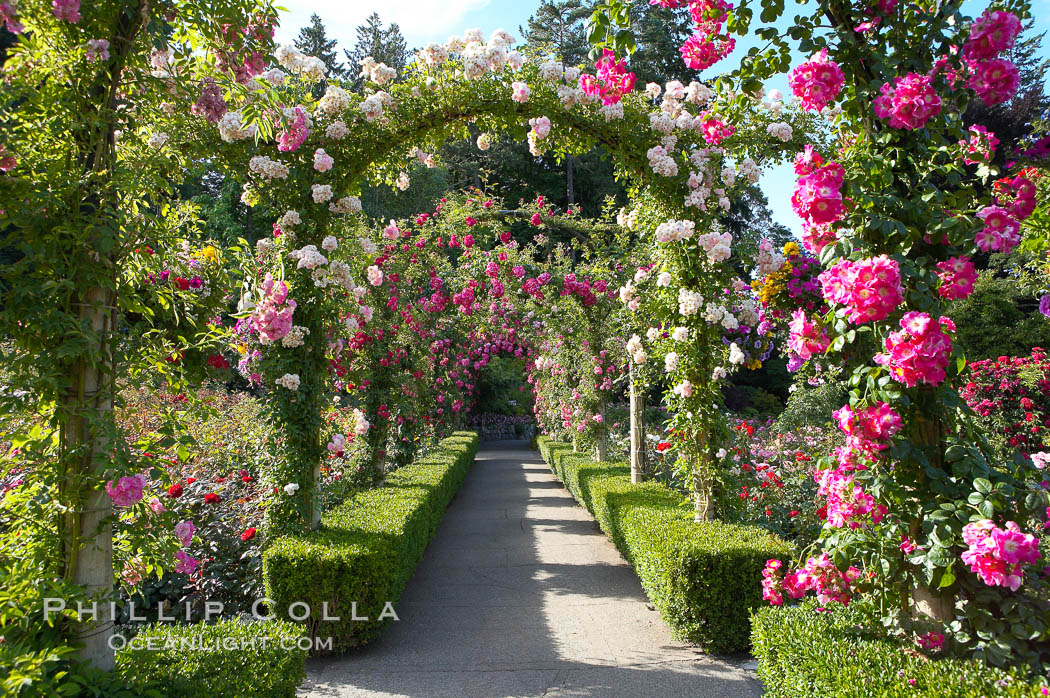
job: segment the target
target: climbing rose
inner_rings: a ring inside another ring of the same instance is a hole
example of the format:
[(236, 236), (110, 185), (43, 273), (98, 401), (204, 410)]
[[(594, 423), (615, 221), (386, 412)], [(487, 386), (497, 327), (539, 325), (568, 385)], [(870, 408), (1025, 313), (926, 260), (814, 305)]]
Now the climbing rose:
[(980, 210), (977, 215), (984, 223), (985, 227), (976, 234), (975, 242), (978, 248), (985, 252), (995, 251), (1007, 254), (1020, 242), (1019, 223), (1008, 211), (998, 206), (987, 206)]
[(943, 382), (946, 376), (946, 370), (952, 349), (952, 340), (944, 330), (955, 331), (955, 326), (950, 318), (942, 317), (936, 323), (928, 313), (913, 311), (905, 314), (900, 321), (901, 330), (891, 333), (884, 342), (885, 352), (874, 356), (875, 362), (888, 367), (891, 378), (910, 388), (922, 383), (935, 386)]
[(196, 529), (195, 525), (189, 520), (185, 520), (174, 527), (174, 534), (179, 540), (183, 547), (188, 547), (190, 544), (195, 533)]
[(61, 20), (67, 21), (74, 24), (79, 22), (81, 18), (80, 10), (81, 0), (52, 0), (53, 10), (54, 16)]
[[(308, 136), (310, 132), (306, 120), (306, 115), (302, 108), (294, 107), (294, 118), (284, 131), (278, 135), (278, 150), (282, 152), (294, 152), (301, 146)], [(279, 127), (283, 124), (278, 118), (276, 125)]]
[(202, 116), (210, 123), (218, 123), (226, 113), (228, 108), (219, 85), (211, 78), (206, 78), (202, 81), (200, 94), (194, 105), (190, 109), (191, 113)]
[(898, 263), (885, 255), (876, 257), (857, 261), (842, 260), (819, 276), (823, 296), (828, 302), (844, 306), (849, 310), (847, 317), (850, 322), (859, 323), (883, 320), (904, 300)]
[(929, 119), (941, 112), (941, 100), (931, 86), (931, 77), (924, 75), (911, 73), (903, 77), (896, 78), (893, 85), (886, 83), (881, 87), (881, 95), (874, 100), (873, 104), (877, 117), (888, 121), (890, 126), (894, 128), (911, 130), (923, 127)]
[(1039, 542), (1034, 535), (1022, 533), (1016, 522), (1008, 521), (1003, 529), (998, 528), (993, 521), (985, 519), (967, 524), (963, 529), (963, 540), (970, 547), (961, 554), (962, 561), (987, 585), (1007, 587), (1016, 592), (1023, 581), (1023, 564), (1036, 562), (1040, 559)]
[(827, 49), (823, 49), (807, 62), (798, 66), (790, 73), (789, 82), (793, 95), (798, 98), (802, 107), (806, 110), (820, 111), (837, 97), (844, 83), (844, 75), (836, 62), (828, 60)]
[(689, 37), (679, 49), (686, 66), (693, 70), (703, 70), (713, 65), (730, 54), (735, 47), (735, 40), (727, 35), (719, 34), (707, 25), (700, 28)]
[(315, 152), (313, 160), (313, 166), (315, 170), (322, 173), (331, 170), (335, 160), (323, 150), (319, 148)]
[(902, 418), (889, 404), (880, 401), (863, 409), (855, 411), (848, 405), (843, 406), (832, 415), (841, 431), (846, 435), (846, 445), (848, 449), (859, 451), (873, 458), (877, 452), (888, 448), (890, 438), (899, 432), (902, 426)]
[(969, 38), (963, 47), (962, 56), (968, 60), (985, 60), (994, 58), (1003, 52), (1013, 47), (1016, 38), (1020, 33), (1022, 29), (1021, 23), (1018, 17), (1012, 13), (999, 10), (986, 10), (972, 25)]
[(120, 478), (115, 485), (112, 481), (107, 482), (105, 486), (106, 492), (117, 507), (125, 507), (130, 506), (142, 499), (143, 489), (146, 483), (146, 477), (139, 474)]
[(184, 551), (178, 550), (175, 555), (177, 562), (174, 568), (175, 573), (192, 574), (196, 569), (199, 562)]
[(633, 72), (627, 72), (625, 60), (617, 61), (613, 51), (605, 49), (602, 56), (595, 64), (597, 75), (581, 74), (578, 79), (579, 88), (587, 95), (599, 97), (606, 106), (619, 103), (624, 95), (632, 91), (634, 87), (636, 79)]
[(528, 84), (520, 81), (516, 81), (511, 84), (512, 90), (512, 100), (516, 102), (523, 103), (528, 101), (530, 96), (530, 90)]
[(789, 324), (790, 333), (788, 343), (788, 348), (804, 360), (808, 360), (814, 356), (823, 354), (829, 345), (829, 338), (821, 324), (817, 321), (810, 321), (803, 309), (797, 309), (792, 316), (792, 320)]
[(17, 0), (0, 0), (0, 27), (6, 26), (7, 30), (14, 34), (20, 34), (24, 32), (24, 27), (18, 19), (17, 14)]
[(732, 136), (736, 131), (735, 127), (726, 124), (718, 118), (711, 116), (705, 112), (701, 117), (700, 131), (705, 141), (710, 144), (717, 146), (726, 138)]
[(972, 72), (968, 84), (978, 95), (987, 106), (995, 106), (1011, 99), (1016, 92), (1020, 83), (1020, 74), (1016, 65), (1006, 59), (990, 59), (992, 60), (978, 62), (971, 65)]
[(953, 300), (966, 298), (973, 292), (975, 283), (977, 279), (977, 272), (970, 258), (966, 256), (956, 256), (937, 264), (938, 276), (941, 282), (939, 294), (946, 299)]
[(832, 162), (800, 176), (797, 182), (791, 201), (793, 210), (805, 221), (814, 226), (821, 226), (836, 222), (845, 216), (845, 208), (840, 189), (844, 181), (845, 171), (840, 164)]
[[(990, 161), (993, 157), (1000, 142), (994, 133), (980, 125), (971, 125), (968, 130), (973, 134), (968, 140), (960, 140), (959, 144), (964, 150), (964, 162), (970, 165)], [(980, 160), (972, 159), (977, 156)]]
[(1028, 218), (1034, 211), (1036, 204), (1036, 189), (1034, 183), (1024, 175), (1028, 172), (1024, 170), (1021, 174), (1011, 179), (1007, 177), (996, 181), (994, 185), (995, 193), (995, 203), (1006, 207), (1007, 212), (1019, 221)]

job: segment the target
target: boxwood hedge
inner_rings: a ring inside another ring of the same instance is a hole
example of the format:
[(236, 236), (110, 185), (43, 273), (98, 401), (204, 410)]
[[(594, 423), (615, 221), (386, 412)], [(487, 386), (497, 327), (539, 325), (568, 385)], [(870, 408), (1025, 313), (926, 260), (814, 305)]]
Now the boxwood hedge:
[(873, 623), (856, 604), (846, 608), (836, 604), (820, 611), (814, 598), (797, 606), (780, 608), (765, 607), (754, 614), (752, 636), (753, 653), (759, 660), (758, 674), (769, 694), (778, 697), (856, 698), (871, 697), (940, 696), (958, 698), (1044, 696), (1045, 681), (1026, 679), (1022, 669), (1000, 670), (975, 659), (931, 659), (911, 648), (890, 640), (863, 635), (860, 629)]
[(170, 698), (239, 698), (250, 695), (262, 698), (282, 698), (295, 696), (297, 687), (305, 677), (304, 664), (308, 649), (299, 642), (306, 640), (301, 626), (278, 620), (243, 622), (237, 619), (226, 619), (213, 624), (159, 624), (145, 627), (116, 653), (116, 671), (125, 681), (142, 689), (140, 695), (152, 694), (153, 689)]
[(621, 464), (600, 464), (547, 437), (539, 437), (536, 442), (540, 453), (572, 495), (589, 510), (639, 576), (648, 597), (677, 636), (699, 644), (712, 653), (730, 653), (749, 649), (750, 610), (761, 605), (761, 572), (769, 558), (787, 559), (793, 552), (790, 544), (759, 528), (715, 521), (698, 524), (692, 520), (692, 510), (682, 495), (655, 481), (632, 486), (628, 467)]
[[(382, 486), (358, 493), (322, 517), (322, 528), (304, 535), (284, 537), (273, 542), (263, 553), (263, 572), (266, 592), (274, 614), (283, 618), (301, 617), (310, 609), (304, 622), (307, 634), (321, 641), (314, 644), (313, 653), (340, 652), (363, 644), (374, 638), (391, 618), (382, 616), (386, 601), (396, 605), (402, 590), (413, 572), (442, 517), (446, 507), (465, 478), (477, 451), (478, 438), (474, 432), (457, 432), (420, 459), (391, 473)], [(325, 615), (340, 620), (323, 620)]]

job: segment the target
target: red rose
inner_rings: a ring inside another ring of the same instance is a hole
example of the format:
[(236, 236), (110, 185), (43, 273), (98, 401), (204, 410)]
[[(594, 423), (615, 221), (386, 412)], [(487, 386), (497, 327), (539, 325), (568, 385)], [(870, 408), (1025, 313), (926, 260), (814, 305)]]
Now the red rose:
[(193, 477), (189, 477), (188, 479), (187, 477), (187, 483), (190, 484), (194, 483), (196, 480), (197, 479)]
[(190, 282), (186, 279), (181, 277), (175, 277), (173, 282), (179, 289), (184, 291), (189, 290), (190, 286)]
[(180, 497), (183, 493), (183, 487), (178, 484), (174, 484), (168, 488), (167, 492), (169, 497), (173, 499)]
[(665, 441), (661, 441), (656, 447), (657, 452), (663, 452), (670, 448), (671, 444)]
[(241, 540), (246, 542), (253, 538), (256, 533), (256, 528), (251, 527), (244, 531), (241, 535)]
[(217, 354), (209, 357), (208, 362), (209, 365), (218, 370), (223, 370), (228, 369), (230, 365), (228, 360), (220, 354)]
[(222, 498), (217, 494), (213, 493), (209, 493), (205, 495), (204, 500), (207, 503), (212, 504), (216, 504), (222, 501)]

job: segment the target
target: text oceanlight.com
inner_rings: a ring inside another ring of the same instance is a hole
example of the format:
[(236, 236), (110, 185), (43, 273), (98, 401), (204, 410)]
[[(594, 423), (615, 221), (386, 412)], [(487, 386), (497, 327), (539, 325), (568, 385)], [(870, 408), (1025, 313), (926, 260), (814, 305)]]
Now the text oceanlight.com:
[(264, 637), (237, 638), (227, 637), (210, 639), (198, 637), (165, 638), (136, 636), (129, 639), (119, 634), (114, 634), (108, 640), (109, 647), (115, 651), (127, 648), (140, 651), (196, 651), (200, 652), (219, 651), (261, 651), (275, 647), (284, 650), (331, 651), (333, 647), (333, 637), (294, 637), (278, 638)]

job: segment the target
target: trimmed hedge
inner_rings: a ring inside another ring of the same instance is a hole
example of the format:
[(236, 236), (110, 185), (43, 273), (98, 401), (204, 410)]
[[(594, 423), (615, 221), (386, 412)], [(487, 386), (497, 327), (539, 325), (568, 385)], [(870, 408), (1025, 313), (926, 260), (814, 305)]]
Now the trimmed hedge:
[(294, 697), (298, 686), (305, 677), (304, 664), (308, 651), (298, 644), (306, 639), (301, 627), (279, 620), (244, 622), (234, 619), (226, 619), (213, 624), (160, 624), (143, 627), (116, 655), (116, 671), (122, 678), (146, 691), (152, 688), (171, 698), (241, 698), (249, 695), (264, 698)]
[[(314, 642), (313, 653), (340, 652), (363, 644), (374, 638), (391, 618), (380, 619), (387, 601), (395, 605), (438, 525), (447, 506), (465, 478), (477, 452), (478, 438), (474, 432), (456, 432), (424, 457), (391, 473), (382, 486), (359, 493), (323, 516), (321, 529), (301, 536), (284, 537), (273, 542), (263, 553), (263, 573), (267, 598), (272, 601), (272, 613), (283, 618), (306, 615), (302, 603), (309, 607), (309, 617), (305, 618), (306, 633), (312, 638), (321, 638), (321, 644), (331, 642), (330, 650)], [(322, 621), (326, 608), (328, 616), (341, 619)]]
[(769, 558), (788, 559), (793, 553), (791, 545), (760, 528), (714, 521), (698, 524), (692, 520), (692, 510), (685, 498), (657, 481), (631, 485), (629, 468), (621, 464), (599, 464), (582, 454), (572, 452), (571, 447), (542, 436), (537, 439), (538, 450), (571, 494), (594, 515), (597, 521), (637, 573), (648, 596), (677, 637), (698, 643), (714, 654), (746, 651), (750, 643), (750, 610), (763, 604), (761, 596), (761, 572)]
[(796, 606), (779, 608), (765, 607), (754, 614), (752, 636), (753, 652), (759, 661), (758, 674), (769, 694), (778, 697), (810, 696), (832, 698), (931, 696), (970, 698), (993, 695), (1014, 697), (1043, 696), (1044, 681), (1026, 679), (1023, 669), (1000, 670), (975, 659), (930, 659), (916, 651), (889, 640), (866, 638), (859, 635), (859, 627), (867, 621), (862, 611), (854, 606), (844, 608), (836, 604), (821, 613), (814, 598)]

